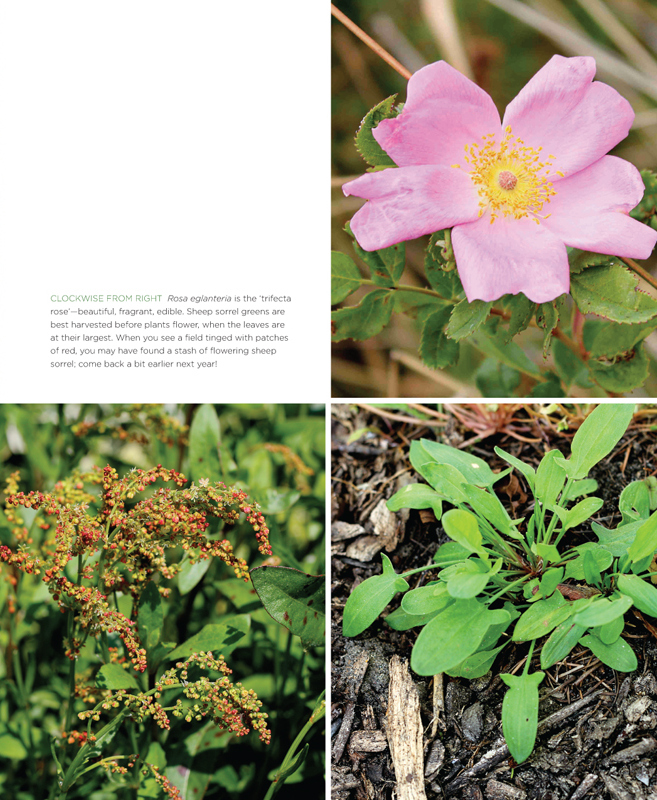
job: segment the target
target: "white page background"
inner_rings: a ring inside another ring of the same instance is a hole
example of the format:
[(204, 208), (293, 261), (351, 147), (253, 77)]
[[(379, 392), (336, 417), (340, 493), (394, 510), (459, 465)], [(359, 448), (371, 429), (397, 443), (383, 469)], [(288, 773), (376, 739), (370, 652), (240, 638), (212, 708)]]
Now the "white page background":
[[(322, 4), (295, 0), (284, 4), (149, 0), (0, 0), (0, 285), (2, 289), (0, 402), (80, 401), (226, 401), (239, 402), (325, 400), (329, 395), (328, 225), (330, 196), (324, 185), (329, 168), (329, 16)], [(287, 356), (228, 356), (213, 370), (51, 370), (48, 342), (52, 294), (241, 294), (292, 294), (285, 320), (290, 342), (280, 348)]]

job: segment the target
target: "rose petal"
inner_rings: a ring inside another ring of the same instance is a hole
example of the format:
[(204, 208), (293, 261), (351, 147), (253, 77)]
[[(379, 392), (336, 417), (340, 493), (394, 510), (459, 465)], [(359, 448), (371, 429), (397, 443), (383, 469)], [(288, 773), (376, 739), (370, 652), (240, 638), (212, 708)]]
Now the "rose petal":
[(567, 245), (604, 254), (644, 259), (649, 257), (657, 241), (657, 231), (629, 217), (627, 213), (638, 204), (644, 194), (644, 185), (638, 170), (629, 162), (613, 156), (605, 156), (587, 168), (556, 184), (557, 193), (542, 210), (551, 215), (542, 223)]
[(629, 103), (613, 88), (603, 83), (591, 82), (595, 73), (595, 60), (589, 57), (565, 58), (556, 54), (525, 86), (507, 108), (504, 117), (503, 126), (511, 126), (513, 135), (535, 149), (541, 146), (543, 156), (554, 154), (553, 169), (571, 175), (595, 162), (627, 136), (635, 115)]
[(477, 221), (455, 227), (452, 233), (452, 243), (458, 270), (468, 301), (476, 300), (493, 301), (505, 294), (515, 294), (522, 292), (535, 303), (547, 302), (569, 291), (569, 267), (565, 245), (542, 224), (538, 226), (532, 218), (500, 217), (490, 224), (490, 215), (486, 214)]
[(430, 166), (399, 167), (364, 175), (344, 185), (343, 190), (345, 194), (366, 198), (370, 201), (360, 209), (351, 220), (351, 229), (361, 247), (368, 251), (382, 248), (478, 218), (479, 197), (467, 173), (450, 167)]
[(439, 61), (422, 68), (411, 76), (408, 84), (406, 105), (399, 117), (381, 121), (373, 131), (374, 138), (399, 166), (434, 164), (449, 166), (456, 163), (464, 165), (464, 146), (481, 142), (481, 137), (487, 133), (499, 134), (501, 129), (499, 113), (489, 95), (474, 83), (444, 61)]

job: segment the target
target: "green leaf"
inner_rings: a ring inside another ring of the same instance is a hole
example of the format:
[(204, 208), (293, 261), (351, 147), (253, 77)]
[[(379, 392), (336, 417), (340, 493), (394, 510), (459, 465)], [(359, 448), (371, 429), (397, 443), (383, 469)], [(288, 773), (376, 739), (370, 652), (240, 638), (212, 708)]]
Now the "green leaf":
[(494, 661), (505, 645), (502, 645), (492, 650), (481, 650), (470, 656), (458, 665), (446, 672), (453, 677), (460, 677), (472, 680), (483, 676), (490, 670)]
[(458, 362), (460, 346), (458, 342), (448, 339), (444, 332), (444, 328), (450, 318), (451, 306), (430, 313), (424, 321), (420, 343), (420, 355), (425, 364), (433, 369), (441, 369), (447, 366), (454, 365)]
[(531, 755), (536, 739), (538, 723), (538, 709), (539, 703), (538, 688), (544, 677), (543, 671), (530, 674), (521, 675), (501, 674), (500, 677), (509, 688), (504, 697), (502, 709), (502, 722), (504, 737), (509, 748), (510, 753), (518, 764), (522, 763)]
[(365, 161), (371, 166), (396, 166), (394, 161), (385, 153), (372, 134), (372, 130), (384, 119), (397, 117), (398, 113), (394, 106), (396, 94), (387, 98), (372, 108), (363, 119), (356, 135), (355, 144), (358, 151)]
[(578, 274), (571, 275), (571, 293), (581, 313), (593, 313), (619, 323), (631, 323), (644, 322), (657, 315), (657, 301), (643, 291), (637, 290), (638, 278), (617, 259), (612, 259), (608, 264), (591, 267)]
[(0, 751), (4, 759), (11, 760), (22, 760), (26, 759), (28, 754), (26, 749), (20, 740), (20, 739), (8, 733), (0, 735)]
[(535, 384), (528, 393), (528, 397), (539, 398), (545, 398), (562, 397), (565, 393), (564, 389), (558, 376), (552, 372), (548, 372), (543, 376), (548, 379)]
[(432, 289), (440, 293), (444, 298), (455, 301), (463, 298), (463, 289), (457, 271), (451, 244), (446, 241), (450, 239), (449, 231), (440, 231), (431, 235), (429, 244), (426, 251), (424, 265), (426, 275)]
[(487, 318), (492, 307), (492, 302), (484, 302), (480, 300), (476, 300), (470, 303), (465, 299), (454, 306), (446, 331), (447, 337), (457, 341), (472, 334)]
[(477, 486), (484, 487), (490, 487), (504, 476), (500, 473), (496, 475), (483, 460), (473, 455), (437, 442), (425, 439), (413, 441), (411, 445), (410, 458), (413, 467), (424, 476), (420, 466), (429, 462), (436, 462), (440, 464), (449, 464), (459, 471), (467, 483)]
[(647, 519), (650, 515), (650, 494), (647, 483), (642, 480), (638, 480), (632, 482), (622, 490), (619, 500), (619, 509), (622, 515), (622, 521), (624, 524), (635, 521)]
[(627, 324), (607, 323), (597, 329), (588, 349), (591, 358), (596, 359), (604, 358), (608, 359), (631, 352), (635, 347), (639, 343), (657, 327), (657, 320), (651, 320), (645, 323)]
[(343, 635), (350, 637), (356, 636), (361, 633), (373, 623), (397, 593), (409, 589), (408, 584), (403, 578), (396, 574), (389, 558), (382, 552), (383, 574), (370, 577), (357, 586), (351, 594), (346, 603), (343, 616)]
[(624, 616), (620, 616), (607, 623), (595, 629), (595, 633), (604, 644), (613, 644), (620, 636), (624, 628)]
[(629, 213), (634, 218), (657, 229), (657, 176), (651, 170), (645, 169), (640, 171), (645, 187), (644, 195), (638, 206)]
[(211, 563), (211, 559), (201, 560), (193, 563), (187, 559), (183, 563), (180, 571), (177, 577), (179, 591), (182, 596), (188, 594), (202, 579), (209, 568)]
[(498, 559), (494, 568), (490, 570), (487, 564), (479, 559), (467, 559), (452, 572), (447, 581), (447, 586), (450, 596), (457, 599), (464, 599), (473, 598), (483, 591), (492, 576), (498, 572), (502, 564), (502, 559)]
[[(552, 595), (563, 579), (564, 571), (562, 566), (557, 568), (551, 568), (546, 570), (540, 580), (539, 587), (539, 594), (546, 598)], [(549, 557), (543, 556), (544, 562), (548, 564), (562, 560), (558, 554)], [(544, 546), (539, 544), (536, 548), (541, 555), (541, 548)], [(545, 547), (553, 547), (549, 545)]]
[(387, 501), (386, 505), (389, 510), (395, 512), (405, 508), (410, 508), (419, 510), (426, 509), (432, 509), (440, 521), (442, 514), (442, 501), (439, 495), (430, 487), (423, 484), (411, 484), (404, 487), (397, 492)]
[(601, 574), (597, 566), (597, 562), (591, 551), (585, 551), (583, 558), (583, 567), (584, 577), (587, 583), (591, 586), (601, 586)]
[(189, 470), (192, 478), (196, 481), (200, 479), (208, 479), (212, 482), (222, 480), (222, 473), (218, 453), (218, 449), (220, 441), (220, 425), (218, 417), (213, 405), (209, 404), (203, 404), (197, 409), (192, 422), (189, 440)]
[(440, 672), (444, 672), (458, 665), (477, 650), (487, 630), (491, 625), (500, 623), (508, 618), (508, 612), (501, 610), (491, 611), (484, 605), (473, 599), (457, 600), (427, 623), (420, 633), (412, 652), (411, 667), (418, 675), (434, 675)]
[(238, 615), (223, 623), (205, 625), (200, 632), (188, 639), (168, 654), (167, 659), (172, 660), (186, 658), (194, 653), (205, 652), (214, 652), (227, 655), (234, 650), (250, 628), (250, 618), (246, 615)]
[(588, 519), (600, 509), (604, 503), (602, 499), (595, 497), (590, 497), (582, 500), (569, 510), (559, 509), (555, 508), (558, 514), (564, 530), (565, 531), (578, 526)]
[(445, 566), (462, 561), (470, 555), (471, 551), (455, 542), (449, 541), (440, 546), (436, 552), (433, 558), (434, 563), (441, 566)]
[(531, 490), (534, 491), (536, 476), (535, 470), (529, 465), (498, 447), (495, 445), (494, 450), (498, 456), (521, 472), (526, 479)]
[(443, 515), (442, 522), (445, 532), (452, 540), (471, 553), (483, 553), (485, 556), (485, 551), (483, 547), (482, 538), (476, 517), (468, 511), (460, 509), (451, 509)]
[(544, 358), (547, 358), (553, 331), (557, 326), (559, 321), (560, 311), (566, 295), (562, 295), (554, 301), (539, 304), (536, 311), (536, 321), (538, 326), (544, 330), (543, 353)]
[(536, 378), (540, 377), (540, 370), (518, 344), (506, 341), (504, 329), (500, 327), (500, 317), (490, 317), (472, 337), (472, 343), (482, 352), (489, 357), (497, 359), (508, 366)]
[(568, 248), (568, 255), (571, 271), (571, 275), (581, 272), (591, 266), (604, 265), (608, 264), (616, 260), (608, 255), (584, 251), (574, 248)]
[(608, 624), (619, 617), (623, 617), (625, 613), (632, 605), (632, 600), (626, 595), (610, 601), (604, 598), (596, 598), (594, 602), (584, 610), (577, 613), (573, 618), (573, 622), (584, 627), (593, 628)]
[(530, 301), (522, 292), (515, 295), (504, 295), (502, 299), (503, 308), (511, 314), (508, 324), (507, 330), (501, 336), (508, 343), (513, 337), (527, 328), (538, 305)]
[(613, 404), (604, 403), (597, 406), (594, 410), (584, 421), (577, 431), (573, 439), (571, 447), (571, 458), (564, 463), (564, 468), (570, 477), (577, 479), (586, 477), (591, 468), (612, 451), (624, 434), (632, 419), (634, 408), (633, 403)]
[(623, 574), (618, 577), (617, 584), (619, 591), (632, 599), (636, 607), (642, 612), (657, 618), (657, 588), (646, 581), (635, 575), (627, 575)]
[(584, 561), (585, 555), (588, 551), (594, 559), (598, 571), (602, 572), (610, 566), (613, 560), (613, 556), (608, 550), (593, 543), (586, 543), (575, 548), (581, 555), (567, 563), (565, 574), (567, 578), (572, 578), (576, 580), (585, 580), (584, 567)]
[(139, 684), (132, 673), (127, 671), (121, 666), (117, 664), (111, 663), (102, 665), (96, 676), (96, 686), (103, 689), (108, 689), (114, 691), (119, 689), (140, 690)]
[(265, 608), (272, 618), (285, 627), (294, 635), (299, 636), (304, 647), (325, 645), (325, 576), (312, 576), (295, 569), (279, 566), (263, 566), (251, 570), (251, 580)]
[(445, 608), (453, 602), (453, 598), (448, 594), (446, 584), (441, 582), (437, 584), (433, 583), (429, 585), (416, 588), (404, 594), (402, 600), (401, 607), (407, 614), (419, 615), (432, 614)]
[(585, 627), (573, 623), (572, 620), (567, 620), (556, 627), (542, 648), (540, 661), (542, 669), (546, 669), (565, 658), (577, 643), (585, 631)]
[(440, 611), (436, 611), (425, 614), (408, 614), (400, 607), (383, 619), (393, 630), (402, 631), (409, 630), (414, 627), (423, 626)]
[(587, 635), (582, 638), (579, 643), (583, 646), (588, 647), (594, 655), (598, 658), (605, 664), (615, 670), (622, 672), (631, 672), (637, 669), (638, 664), (636, 656), (630, 646), (623, 639), (619, 638), (611, 644), (606, 644), (597, 637), (592, 635)]
[(340, 303), (344, 300), (361, 285), (363, 279), (357, 266), (351, 258), (342, 252), (334, 251), (331, 254), (331, 305), (335, 305)]
[(405, 246), (403, 242), (375, 251), (365, 251), (354, 240), (353, 245), (356, 254), (370, 267), (372, 279), (377, 285), (389, 288), (396, 286), (403, 272), (405, 264)]
[(468, 484), (464, 484), (463, 490), (469, 504), (479, 516), (484, 518), (500, 531), (511, 538), (518, 539), (524, 538), (518, 532), (512, 522), (506, 510), (495, 494)]
[(598, 489), (598, 484), (596, 479), (586, 479), (577, 480), (573, 482), (565, 498), (565, 502), (570, 502), (577, 498), (591, 493)]
[(514, 641), (528, 641), (539, 638), (548, 634), (555, 628), (567, 620), (572, 615), (572, 607), (559, 592), (554, 592), (550, 597), (534, 602), (517, 620), (512, 637)]
[(164, 618), (164, 611), (161, 596), (156, 584), (151, 580), (140, 596), (138, 611), (138, 628), (140, 640), (149, 654), (156, 647), (160, 640)]
[(520, 372), (493, 358), (485, 358), (478, 369), (475, 378), (476, 386), (483, 397), (511, 397), (520, 384), (521, 376)]
[(554, 449), (547, 452), (543, 457), (537, 468), (536, 476), (536, 480), (534, 492), (537, 499), (541, 501), (550, 509), (555, 504), (558, 496), (564, 487), (566, 480), (566, 474), (562, 465), (563, 457), (559, 450)]
[(584, 387), (589, 387), (591, 383), (588, 376), (588, 368), (585, 362), (566, 345), (560, 339), (555, 339), (552, 346), (552, 353), (556, 371), (567, 388), (575, 384)]
[(380, 333), (390, 320), (393, 308), (394, 293), (383, 289), (375, 289), (367, 294), (357, 306), (342, 308), (332, 312), (332, 341), (339, 341), (349, 338), (356, 340), (365, 340)]
[(439, 496), (455, 505), (464, 502), (466, 498), (463, 489), (465, 485), (465, 481), (461, 473), (454, 467), (449, 464), (443, 464), (432, 462), (423, 465), (423, 469), (426, 478)]
[(599, 386), (607, 391), (619, 394), (629, 392), (642, 385), (648, 377), (650, 365), (643, 346), (639, 346), (612, 361), (590, 359), (588, 363), (590, 378)]
[(657, 551), (657, 510), (639, 527), (635, 538), (628, 550), (628, 555), (633, 563), (652, 555)]

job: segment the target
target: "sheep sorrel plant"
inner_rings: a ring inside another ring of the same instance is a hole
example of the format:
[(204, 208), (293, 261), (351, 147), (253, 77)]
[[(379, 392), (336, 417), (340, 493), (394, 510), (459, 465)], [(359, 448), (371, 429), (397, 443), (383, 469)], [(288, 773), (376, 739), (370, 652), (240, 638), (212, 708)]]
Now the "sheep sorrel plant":
[[(618, 501), (622, 520), (613, 532), (594, 522), (591, 527), (598, 541), (571, 546), (566, 534), (601, 509), (604, 501), (592, 495), (598, 483), (587, 477), (591, 468), (611, 452), (631, 423), (634, 408), (632, 404), (601, 404), (587, 417), (574, 436), (569, 459), (554, 448), (544, 455), (536, 470), (498, 447), (494, 451), (511, 466), (496, 475), (482, 459), (428, 439), (411, 443), (410, 463), (429, 484), (411, 484), (388, 500), (389, 509), (433, 509), (450, 540), (438, 548), (431, 565), (397, 575), (390, 560), (383, 554), (383, 573), (361, 582), (349, 597), (344, 613), (344, 635), (355, 636), (367, 629), (398, 592), (404, 592), (401, 607), (385, 619), (397, 631), (422, 626), (412, 651), (411, 666), (417, 674), (428, 676), (440, 673), (471, 679), (485, 675), (508, 642), (531, 642), (522, 673), (499, 676), (508, 687), (502, 707), (502, 727), (510, 752), (518, 764), (529, 758), (535, 744), (538, 719), (538, 689), (545, 672), (529, 672), (536, 641), (541, 640), (540, 664), (543, 671), (566, 657), (578, 642), (614, 670), (628, 672), (637, 669), (637, 657), (622, 636), (625, 612), (631, 607), (657, 618), (657, 589), (650, 581), (655, 577), (653, 557), (657, 549), (657, 511), (651, 514), (651, 495), (648, 482), (636, 481), (625, 487)], [(494, 484), (515, 468), (523, 475), (536, 501), (530, 517), (513, 520), (493, 490)], [(417, 572), (439, 569), (436, 580), (411, 591), (406, 579)], [(444, 501), (455, 507), (443, 513)]]
[[(159, 466), (150, 470), (134, 469), (122, 478), (109, 466), (84, 473), (76, 471), (47, 493), (19, 491), (15, 473), (8, 481), (4, 517), (11, 527), (18, 547), (0, 546), (0, 560), (10, 568), (10, 630), (6, 648), (7, 669), (11, 665), (16, 703), (29, 712), (30, 701), (17, 644), (49, 595), (68, 618), (64, 649), (69, 660), (67, 701), (60, 731), (51, 731), (51, 751), (57, 767), (48, 796), (64, 799), (75, 785), (96, 768), (107, 770), (114, 788), (134, 786), (156, 798), (158, 785), (167, 796), (183, 798), (183, 793), (160, 772), (158, 728), (168, 733), (175, 717), (188, 723), (210, 720), (218, 727), (241, 737), (253, 730), (265, 744), (272, 737), (255, 691), (233, 682), (225, 659), (245, 632), (242, 621), (227, 619), (224, 625), (210, 625), (179, 646), (161, 640), (165, 600), (172, 590), (166, 584), (175, 576), (203, 569), (204, 563), (215, 556), (232, 568), (236, 576), (248, 581), (248, 567), (228, 540), (208, 531), (213, 517), (232, 527), (243, 516), (254, 531), (260, 553), (271, 556), (267, 525), (259, 507), (242, 489), (202, 479), (190, 485), (181, 473)], [(106, 752), (121, 725), (126, 728), (132, 750), (121, 756)], [(43, 752), (43, 742), (34, 741), (32, 726), (23, 725), (35, 775), (37, 753)], [(185, 553), (185, 559), (167, 563), (167, 551), (174, 548)], [(38, 580), (45, 591), (33, 595), (26, 609), (23, 605)], [(38, 546), (31, 533), (38, 527), (46, 532)], [(89, 668), (77, 669), (83, 651)], [(159, 480), (170, 486), (154, 488)]]

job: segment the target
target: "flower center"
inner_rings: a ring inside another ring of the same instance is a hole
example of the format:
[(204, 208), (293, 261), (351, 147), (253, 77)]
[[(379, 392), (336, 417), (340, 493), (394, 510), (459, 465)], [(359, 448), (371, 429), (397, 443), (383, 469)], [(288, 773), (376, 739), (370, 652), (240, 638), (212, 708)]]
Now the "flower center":
[[(556, 192), (549, 178), (554, 174), (564, 177), (562, 172), (551, 173), (553, 154), (543, 161), (541, 155), (542, 147), (535, 149), (513, 136), (511, 127), (507, 126), (501, 142), (496, 145), (495, 134), (487, 134), (482, 137), (483, 144), (476, 143), (465, 146), (467, 170), (479, 193), (479, 217), (490, 208), (492, 224), (498, 216), (511, 216), (515, 218), (530, 217), (538, 224), (549, 216), (538, 213)], [(460, 164), (454, 164), (454, 168), (461, 168)]]

